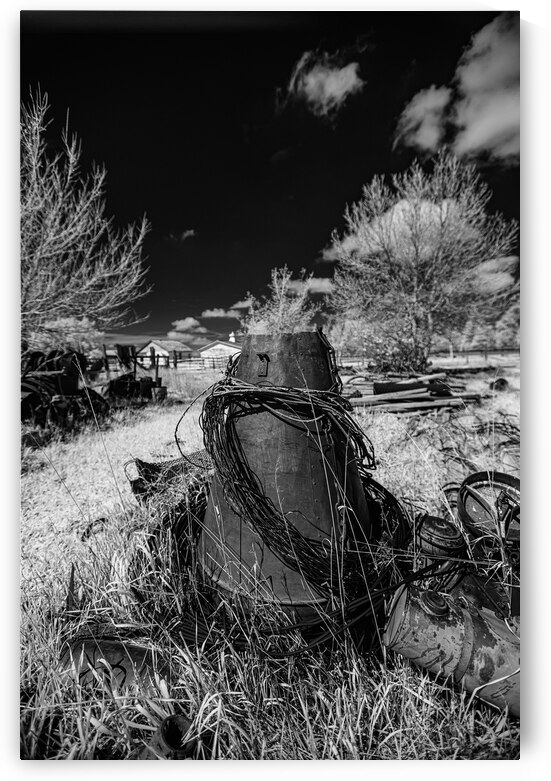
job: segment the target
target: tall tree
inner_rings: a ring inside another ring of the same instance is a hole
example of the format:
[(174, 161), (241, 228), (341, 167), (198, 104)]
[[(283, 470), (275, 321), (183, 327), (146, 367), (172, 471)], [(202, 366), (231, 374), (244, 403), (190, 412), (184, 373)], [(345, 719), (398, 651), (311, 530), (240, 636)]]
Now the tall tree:
[(21, 109), (21, 176), (20, 180), (21, 272), (21, 335), (23, 345), (32, 350), (34, 341), (51, 332), (53, 324), (76, 318), (99, 330), (120, 326), (136, 319), (130, 305), (149, 291), (145, 284), (146, 270), (143, 265), (143, 242), (149, 227), (145, 218), (137, 225), (131, 224), (124, 230), (115, 230), (112, 219), (105, 216), (105, 169), (96, 167), (85, 177), (80, 169), (81, 147), (79, 141), (65, 130), (62, 134), (60, 151), (52, 152), (46, 140), (49, 107), (48, 96), (37, 93)]
[(465, 164), (445, 150), (434, 159), (431, 170), (425, 171), (417, 161), (404, 173), (393, 175), (389, 184), (380, 175), (364, 186), (362, 198), (345, 211), (346, 229), (343, 236), (333, 233), (333, 256), (337, 259), (332, 304), (339, 316), (365, 319), (369, 322), (380, 360), (388, 366), (395, 364), (401, 368), (423, 370), (426, 366), (434, 334), (460, 330), (476, 313), (483, 303), (486, 317), (489, 303), (503, 301), (502, 290), (499, 297), (481, 283), (481, 275), (474, 273), (481, 264), (511, 255), (517, 235), (517, 224), (498, 214), (489, 214), (488, 208), (491, 192), (472, 165)]
[(309, 282), (313, 275), (307, 275), (304, 269), (300, 271), (299, 279), (293, 279), (292, 271), (285, 267), (273, 269), (271, 273), (271, 281), (269, 285), (269, 294), (261, 299), (257, 299), (248, 292), (247, 297), (250, 301), (249, 311), (243, 322), (244, 330), (249, 333), (267, 333), (274, 334), (279, 333), (304, 331), (311, 328), (313, 318), (319, 310), (318, 306), (313, 304), (309, 296)]

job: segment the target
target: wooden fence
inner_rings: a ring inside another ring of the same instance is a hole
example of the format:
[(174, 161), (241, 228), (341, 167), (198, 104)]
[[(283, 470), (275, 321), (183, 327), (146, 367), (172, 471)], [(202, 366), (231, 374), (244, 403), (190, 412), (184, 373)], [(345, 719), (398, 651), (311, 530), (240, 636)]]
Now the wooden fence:
[[(225, 355), (208, 357), (209, 356), (182, 357), (174, 353), (169, 356), (153, 355), (139, 358), (134, 350), (131, 354), (131, 359), (136, 362), (136, 366), (148, 370), (153, 370), (157, 373), (161, 368), (171, 368), (186, 372), (199, 372), (207, 370), (224, 370), (228, 364), (229, 356)], [(461, 351), (456, 351), (454, 355), (456, 359), (463, 359), (467, 365), (472, 358), (474, 363), (477, 359), (486, 360), (506, 355), (518, 355), (520, 351), (516, 348), (504, 348), (502, 349), (484, 349)], [(367, 355), (349, 354), (341, 354), (338, 358), (339, 365), (367, 369), (370, 363), (370, 359)], [(104, 370), (109, 371), (121, 371), (122, 367), (119, 356), (107, 351), (104, 347)], [(431, 354), (430, 358), (433, 362), (450, 357), (449, 352), (440, 351)]]
[[(126, 370), (132, 370), (135, 366), (149, 371), (153, 370), (157, 373), (161, 368), (170, 368), (188, 372), (199, 372), (207, 370), (225, 369), (228, 362), (229, 356), (206, 356), (182, 357), (174, 353), (169, 356), (153, 355), (144, 357), (136, 355), (135, 351), (130, 350)], [(103, 353), (103, 369), (108, 372), (112, 371), (117, 372), (124, 370), (124, 366), (119, 355), (104, 348)]]
[(178, 361), (176, 367), (180, 371), (198, 371), (216, 369), (225, 369), (228, 363), (228, 356), (217, 356), (213, 357), (195, 357)]
[[(429, 358), (434, 363), (441, 359), (453, 358), (462, 360), (468, 365), (473, 360), (481, 359), (485, 361), (502, 356), (518, 356), (521, 350), (517, 347), (509, 348), (486, 348), (463, 350), (455, 350), (452, 357), (450, 351), (442, 350), (431, 352)], [(338, 365), (343, 366), (364, 367), (366, 369), (371, 361), (370, 357), (366, 355), (350, 354), (342, 354), (338, 356)]]

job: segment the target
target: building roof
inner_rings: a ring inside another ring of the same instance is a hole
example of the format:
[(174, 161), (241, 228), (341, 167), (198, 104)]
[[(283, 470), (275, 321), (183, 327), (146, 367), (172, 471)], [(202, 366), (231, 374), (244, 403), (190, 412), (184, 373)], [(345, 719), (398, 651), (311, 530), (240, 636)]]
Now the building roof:
[(182, 342), (175, 340), (152, 339), (145, 346), (141, 348), (139, 352), (142, 352), (151, 346), (157, 346), (169, 352), (191, 352), (192, 348)]
[(241, 345), (235, 342), (231, 342), (219, 340), (215, 340), (197, 349), (198, 352), (202, 352), (217, 345), (220, 345), (232, 348), (236, 351), (241, 351)]

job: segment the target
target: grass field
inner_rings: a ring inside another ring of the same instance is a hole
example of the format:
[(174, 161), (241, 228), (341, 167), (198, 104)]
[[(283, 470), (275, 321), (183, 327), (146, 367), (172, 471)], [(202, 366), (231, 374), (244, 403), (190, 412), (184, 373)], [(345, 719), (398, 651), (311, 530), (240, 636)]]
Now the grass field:
[[(157, 461), (179, 456), (174, 430), (187, 406), (172, 403), (119, 413), (102, 429), (91, 428), (67, 439), (53, 439), (39, 448), (25, 447), (22, 455), (21, 512), (21, 758), (26, 759), (130, 759), (145, 745), (165, 716), (181, 712), (190, 718), (192, 737), (199, 739), (194, 758), (236, 759), (516, 759), (519, 755), (519, 724), (448, 683), (434, 679), (392, 654), (362, 655), (347, 640), (332, 651), (316, 650), (288, 659), (271, 660), (254, 642), (246, 651), (236, 650), (228, 639), (211, 649), (187, 646), (161, 620), (144, 618), (131, 587), (140, 576), (132, 565), (162, 514), (160, 508), (138, 506), (125, 475), (125, 464), (132, 458)], [(505, 418), (519, 425), (519, 367), (503, 369), (511, 387), (452, 417), (403, 417), (367, 411), (356, 416), (374, 444), (378, 463), (375, 478), (398, 497), (430, 512), (443, 512), (442, 485), (478, 469), (493, 468), (519, 475), (519, 447), (513, 442), (500, 442), (494, 423)], [(170, 657), (171, 674), (133, 683), (124, 690), (101, 678), (91, 685), (81, 685), (61, 664), (64, 636), (93, 618), (114, 623), (152, 648), (158, 647)], [(154, 568), (158, 605), (168, 614), (186, 600), (166, 544)], [(181, 449), (187, 453), (202, 449), (199, 400), (186, 414), (178, 428)], [(469, 389), (487, 392), (489, 376), (472, 375)], [(73, 613), (66, 613), (69, 577), (74, 564)], [(180, 396), (201, 391), (199, 379)], [(95, 532), (83, 537), (94, 521)]]

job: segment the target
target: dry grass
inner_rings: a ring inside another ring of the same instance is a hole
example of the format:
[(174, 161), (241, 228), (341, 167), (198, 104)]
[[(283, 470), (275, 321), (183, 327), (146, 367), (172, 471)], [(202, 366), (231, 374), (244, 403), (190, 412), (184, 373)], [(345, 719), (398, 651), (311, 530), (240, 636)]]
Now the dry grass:
[(508, 426), (519, 425), (518, 393), (495, 394), (479, 407), (469, 407), (447, 420), (440, 416), (405, 417), (388, 413), (379, 413), (367, 410), (358, 413), (358, 417), (373, 443), (378, 458), (377, 478), (395, 495), (438, 515), (442, 508), (442, 486), (448, 482), (460, 482), (472, 472), (493, 469), (520, 477), (520, 450), (514, 439), (510, 442), (497, 431), (496, 422), (502, 421)]
[[(22, 569), (21, 750), (24, 759), (126, 759), (147, 742), (164, 716), (180, 711), (191, 717), (193, 736), (200, 738), (195, 758), (250, 759), (516, 759), (519, 752), (519, 728), (495, 710), (418, 671), (401, 658), (361, 655), (346, 644), (331, 654), (320, 650), (287, 660), (270, 660), (254, 644), (246, 651), (238, 651), (228, 642), (220, 642), (213, 650), (186, 646), (163, 625), (145, 621), (130, 588), (140, 580), (130, 565), (136, 551), (148, 552), (147, 538), (163, 511), (139, 507), (130, 491), (123, 466), (132, 457), (155, 460), (179, 456), (173, 433), (184, 407), (168, 406), (142, 409), (130, 416), (120, 413), (105, 431), (86, 430), (69, 441), (52, 441), (37, 450), (24, 452), (22, 486), (21, 565)], [(470, 470), (442, 451), (442, 444), (456, 436), (456, 451), (465, 449), (481, 468), (502, 466), (516, 454), (504, 452), (495, 438), (472, 434), (471, 410), (458, 419), (405, 418), (366, 411), (361, 419), (380, 459), (375, 477), (397, 496), (433, 512), (442, 507), (441, 485)], [(83, 612), (73, 620), (76, 628), (92, 616), (122, 624), (152, 646), (158, 644), (171, 659), (171, 674), (119, 690), (114, 682), (99, 678), (93, 687), (83, 687), (60, 665), (70, 564), (75, 563), (75, 600)], [(169, 556), (168, 541), (158, 561), (149, 563), (157, 584), (159, 605), (179, 606), (183, 599), (182, 584)], [(479, 417), (490, 422), (503, 414), (518, 415), (518, 389), (495, 395), (476, 410)], [(202, 448), (198, 403), (183, 419), (179, 432), (184, 452)], [(84, 542), (82, 531), (98, 517), (107, 521)], [(458, 425), (466, 429), (465, 442), (457, 440)]]
[[(208, 369), (198, 372), (181, 369), (176, 369), (172, 367), (159, 367), (159, 376), (163, 386), (168, 388), (168, 398), (190, 401), (193, 399), (205, 389), (223, 377), (224, 371), (220, 369)], [(138, 376), (149, 376), (154, 377), (154, 371), (141, 369)]]
[[(26, 450), (23, 461), (25, 471), (21, 485), (22, 530), (21, 534), (23, 577), (28, 569), (58, 569), (58, 563), (66, 568), (73, 557), (86, 555), (86, 547), (79, 542), (80, 534), (96, 519), (104, 517), (123, 526), (131, 525), (135, 505), (125, 473), (124, 465), (131, 459), (159, 460), (179, 456), (173, 431), (183, 410), (175, 406), (159, 407), (152, 406), (132, 413), (118, 412), (104, 431), (89, 429), (66, 441), (57, 439), (36, 450)], [(202, 441), (197, 421), (201, 406), (196, 405), (187, 413), (185, 425), (180, 430), (181, 447), (188, 452), (202, 448)]]

